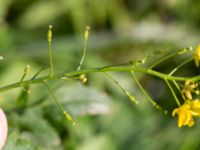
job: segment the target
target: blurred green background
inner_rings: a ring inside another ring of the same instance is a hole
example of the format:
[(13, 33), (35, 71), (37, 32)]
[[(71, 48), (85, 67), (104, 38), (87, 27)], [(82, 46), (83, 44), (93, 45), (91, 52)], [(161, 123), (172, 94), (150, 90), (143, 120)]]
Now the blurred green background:
[[(196, 0), (147, 0), (143, 1), (135, 0), (38, 0), (31, 1), (23, 0), (0, 0), (0, 54), (5, 58), (0, 64), (1, 86), (9, 84), (20, 80), (26, 63), (31, 66), (30, 77), (43, 66), (48, 65), (48, 52), (46, 34), (49, 24), (53, 24), (53, 59), (56, 72), (75, 70), (81, 57), (83, 45), (83, 33), (87, 24), (91, 27), (88, 45), (88, 52), (84, 64), (84, 68), (94, 67), (127, 62), (134, 59), (141, 59), (154, 50), (176, 50), (184, 47), (195, 46), (199, 43), (200, 35), (200, 1)], [(1, 107), (6, 111), (9, 123), (9, 134), (5, 150), (106, 150), (196, 150), (200, 149), (199, 131), (200, 129), (198, 121), (194, 127), (178, 129), (176, 118), (172, 118), (170, 113), (166, 115), (152, 107), (135, 85), (129, 74), (114, 72), (113, 76), (120, 84), (134, 95), (140, 102), (138, 106), (132, 105), (120, 89), (109, 79), (105, 75), (100, 73), (88, 75), (88, 82), (85, 86), (77, 81), (70, 80), (50, 82), (50, 84), (56, 95), (76, 121), (77, 126), (71, 126), (63, 117), (58, 107), (49, 95), (47, 90), (41, 85), (32, 85), (30, 96), (20, 88), (1, 93), (4, 98), (0, 103)], [(171, 112), (176, 106), (171, 94), (162, 81), (142, 74), (138, 74), (144, 86), (161, 106)], [(185, 58), (181, 56), (157, 67), (159, 71), (168, 72)], [(191, 62), (181, 71), (182, 75), (192, 75), (200, 73)], [(156, 56), (151, 59), (157, 60)]]

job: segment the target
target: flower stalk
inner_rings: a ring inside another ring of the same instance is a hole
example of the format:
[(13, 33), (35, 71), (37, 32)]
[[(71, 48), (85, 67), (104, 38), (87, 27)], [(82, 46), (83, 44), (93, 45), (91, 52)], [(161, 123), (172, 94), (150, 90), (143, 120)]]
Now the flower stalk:
[(52, 43), (52, 30), (53, 26), (51, 25), (49, 25), (49, 28), (47, 34), (48, 47), (49, 51), (49, 58), (50, 72), (50, 77), (52, 77), (54, 72), (53, 67), (53, 62), (52, 49), (52, 45), (51, 47)]
[[(6, 86), (0, 87), (0, 92), (6, 91), (20, 87), (29, 87), (33, 84), (44, 84), (47, 89), (52, 97), (60, 108), (65, 118), (73, 125), (75, 125), (74, 121), (70, 114), (66, 111), (63, 106), (58, 100), (51, 89), (48, 85), (47, 82), (51, 80), (60, 80), (68, 78), (79, 80), (83, 83), (86, 83), (88, 79), (88, 74), (101, 72), (106, 74), (124, 93), (128, 97), (130, 101), (137, 104), (138, 102), (134, 96), (119, 84), (120, 83), (109, 74), (111, 72), (124, 72), (131, 73), (133, 79), (140, 90), (151, 104), (156, 108), (167, 114), (167, 110), (163, 110), (143, 87), (140, 83), (135, 74), (137, 72), (147, 74), (164, 80), (166, 84), (169, 88), (178, 106), (172, 113), (173, 116), (178, 115), (178, 127), (187, 126), (193, 126), (195, 122), (194, 117), (200, 117), (200, 99), (194, 99), (196, 95), (200, 93), (198, 88), (199, 84), (196, 83), (200, 80), (200, 75), (186, 77), (184, 76), (175, 76), (174, 73), (179, 69), (190, 62), (190, 61), (194, 60), (197, 67), (199, 67), (200, 57), (200, 46), (198, 46), (192, 56), (188, 59), (187, 59), (177, 66), (168, 74), (157, 71), (155, 69), (158, 65), (173, 57), (184, 54), (188, 52), (192, 51), (192, 47), (182, 49), (178, 51), (169, 54), (156, 61), (155, 63), (148, 65), (151, 67), (145, 67), (144, 64), (148, 61), (150, 57), (152, 58), (160, 52), (160, 51), (152, 54), (138, 61), (133, 60), (123, 64), (119, 65), (113, 65), (94, 68), (88, 69), (82, 69), (83, 63), (85, 59), (86, 55), (87, 47), (87, 42), (89, 35), (89, 26), (86, 27), (84, 34), (84, 38), (83, 53), (77, 69), (74, 71), (59, 73), (54, 73), (53, 63), (52, 48), (52, 25), (49, 25), (47, 36), (49, 55), (49, 60), (50, 72), (47, 76), (39, 77), (37, 76), (47, 67), (44, 67), (37, 72), (31, 79), (25, 80), (25, 78), (29, 71), (30, 66), (28, 65), (25, 67), (23, 76), (22, 76), (20, 81)], [(184, 102), (181, 105), (181, 101), (176, 95), (176, 93), (170, 83), (171, 82), (173, 83), (180, 93)], [(178, 82), (185, 82), (182, 89), (180, 88)]]

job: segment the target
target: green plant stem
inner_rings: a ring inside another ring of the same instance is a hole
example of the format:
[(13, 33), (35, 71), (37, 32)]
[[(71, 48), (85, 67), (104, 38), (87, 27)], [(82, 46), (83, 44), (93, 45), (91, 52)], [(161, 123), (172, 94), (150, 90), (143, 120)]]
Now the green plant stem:
[(157, 61), (152, 65), (148, 68), (151, 69), (153, 68), (162, 62), (163, 62), (168, 59), (172, 57), (177, 55), (177, 51), (176, 53), (173, 53), (168, 55)]
[(184, 101), (185, 100), (186, 100), (185, 96), (183, 95), (180, 88), (178, 84), (175, 80), (171, 81), (173, 82), (176, 88), (177, 88), (181, 95)]
[(164, 80), (168, 86), (176, 102), (179, 107), (180, 105), (180, 103), (172, 87), (168, 81), (169, 80), (165, 79)]
[(186, 54), (184, 53), (192, 51), (191, 47), (187, 48), (181, 49), (180, 50), (170, 54), (164, 57), (157, 61), (148, 68), (151, 69), (153, 68), (162, 62), (163, 62), (168, 59), (177, 55)]
[(167, 111), (163, 110), (149, 95), (146, 91), (142, 86), (138, 80), (134, 72), (135, 71), (131, 71), (131, 74), (134, 80), (139, 88), (143, 93), (144, 95), (151, 104), (156, 108), (162, 111), (166, 114), (167, 114)]
[(53, 99), (54, 99), (56, 103), (60, 108), (64, 116), (67, 120), (68, 121), (73, 125), (75, 125), (75, 123), (73, 119), (70, 114), (66, 111), (65, 110), (63, 106), (58, 100), (51, 89), (46, 82), (47, 81), (43, 81), (44, 86), (45, 85)]
[(53, 99), (54, 99), (56, 103), (60, 108), (63, 113), (65, 110), (61, 104), (56, 97), (53, 92), (45, 81), (43, 81), (44, 86), (45, 85)]
[(26, 76), (26, 74), (24, 73), (21, 78), (20, 81), (21, 84)]
[(172, 76), (149, 69), (125, 64), (123, 65), (116, 65), (101, 67), (89, 69), (80, 70), (69, 72), (67, 74), (67, 72), (56, 74), (55, 74), (52, 76), (47, 75), (47, 76), (37, 78), (33, 79), (25, 80), (21, 82), (17, 82), (6, 86), (0, 87), (0, 92), (6, 91), (9, 90), (23, 86), (33, 84), (40, 83), (44, 81), (44, 80), (48, 81), (49, 80), (55, 80), (59, 79), (63, 77), (71, 77), (82, 74), (86, 74), (98, 72), (110, 72), (115, 71), (128, 72), (132, 71), (136, 72), (140, 72), (148, 74), (162, 79), (172, 80), (181, 81), (187, 81), (185, 80), (195, 81), (200, 80), (200, 75), (199, 75), (192, 77), (186, 77)]
[(80, 70), (84, 61), (85, 57), (86, 57), (87, 45), (87, 38), (84, 38), (84, 44), (82, 57), (80, 61), (79, 66), (78, 65), (77, 70)]
[(104, 72), (116, 85), (120, 88), (129, 99), (130, 101), (136, 103), (134, 104), (138, 104), (138, 102), (134, 96), (132, 95), (119, 84), (119, 82), (114, 79), (111, 75), (106, 72)]
[(52, 51), (51, 41), (48, 41), (49, 57), (49, 61), (50, 69), (50, 76), (52, 77), (54, 72), (53, 69), (53, 64)]
[(48, 68), (48, 66), (43, 66), (40, 70), (39, 69), (37, 73), (36, 71), (36, 74), (30, 79), (35, 79), (42, 71)]
[(183, 62), (172, 70), (169, 74), (171, 76), (172, 75), (180, 68), (194, 59), (193, 57), (192, 57), (188, 59)]

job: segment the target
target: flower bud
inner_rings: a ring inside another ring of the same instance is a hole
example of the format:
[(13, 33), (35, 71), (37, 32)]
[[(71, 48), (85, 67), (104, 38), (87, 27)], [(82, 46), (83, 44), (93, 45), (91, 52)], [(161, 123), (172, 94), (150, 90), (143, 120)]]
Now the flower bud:
[(48, 42), (51, 42), (52, 40), (52, 30), (53, 26), (51, 25), (49, 25), (49, 29), (47, 33), (47, 38)]
[(80, 80), (83, 84), (87, 82), (87, 78), (85, 74), (82, 74), (79, 76)]
[(87, 40), (88, 39), (90, 27), (88, 26), (87, 26), (85, 31), (84, 34), (84, 39)]

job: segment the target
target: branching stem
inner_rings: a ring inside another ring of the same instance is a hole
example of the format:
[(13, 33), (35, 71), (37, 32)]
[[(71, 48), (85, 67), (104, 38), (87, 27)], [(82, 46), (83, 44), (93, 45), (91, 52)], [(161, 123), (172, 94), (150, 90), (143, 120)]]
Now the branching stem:
[(66, 72), (57, 74), (55, 74), (52, 76), (47, 75), (47, 76), (37, 78), (33, 79), (25, 80), (21, 82), (17, 82), (6, 86), (0, 87), (0, 92), (6, 91), (9, 90), (23, 86), (28, 85), (39, 83), (42, 83), (45, 79), (46, 81), (51, 80), (55, 80), (59, 79), (63, 77), (71, 77), (83, 74), (86, 74), (100, 72), (113, 72), (117, 71), (128, 72), (132, 71), (136, 72), (140, 72), (148, 74), (162, 79), (179, 81), (183, 81), (190, 80), (191, 82), (194, 81), (200, 80), (200, 75), (195, 76), (191, 77), (187, 77), (173, 76), (168, 75), (160, 72), (145, 68), (133, 66), (128, 64), (120, 65), (116, 65), (101, 67), (89, 69), (79, 70), (70, 72)]
[(168, 86), (177, 104), (179, 107), (181, 105), (172, 87), (168, 81), (169, 80), (165, 79), (164, 80)]
[(166, 114), (167, 114), (167, 111), (163, 110), (150, 96), (143, 87), (138, 80), (134, 72), (135, 71), (131, 71), (131, 74), (134, 80), (139, 88), (143, 93), (144, 95), (151, 104), (156, 108), (162, 111)]

